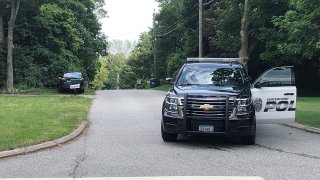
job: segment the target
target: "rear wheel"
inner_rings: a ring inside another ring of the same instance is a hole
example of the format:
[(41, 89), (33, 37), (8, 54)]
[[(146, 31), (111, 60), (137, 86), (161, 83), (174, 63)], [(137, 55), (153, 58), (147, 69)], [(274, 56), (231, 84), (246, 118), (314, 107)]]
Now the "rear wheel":
[(62, 90), (61, 86), (57, 85), (57, 89), (59, 93), (63, 93), (63, 88)]
[(241, 137), (242, 144), (249, 145), (254, 145), (256, 140), (256, 125), (255, 121), (253, 126), (252, 133), (252, 134), (248, 136), (245, 136)]
[(163, 126), (161, 124), (161, 133), (163, 141), (168, 142), (173, 142), (177, 141), (177, 138), (178, 134), (173, 134), (164, 132)]

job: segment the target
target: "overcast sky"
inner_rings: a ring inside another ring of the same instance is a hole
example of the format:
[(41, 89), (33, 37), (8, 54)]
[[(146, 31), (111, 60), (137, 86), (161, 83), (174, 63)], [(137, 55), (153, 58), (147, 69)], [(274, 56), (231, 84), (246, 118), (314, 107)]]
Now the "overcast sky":
[(105, 34), (109, 37), (109, 40), (115, 39), (126, 40), (132, 40), (130, 41), (138, 40), (140, 33), (148, 30), (149, 27), (152, 27), (152, 17), (154, 9), (158, 9), (155, 0), (105, 0), (106, 4), (105, 8), (108, 12), (108, 18), (102, 19), (102, 29)]

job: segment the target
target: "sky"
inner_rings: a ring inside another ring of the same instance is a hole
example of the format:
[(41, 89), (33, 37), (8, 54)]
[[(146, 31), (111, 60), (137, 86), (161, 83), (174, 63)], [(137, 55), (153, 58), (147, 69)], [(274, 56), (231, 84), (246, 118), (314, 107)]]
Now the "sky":
[(102, 26), (102, 31), (109, 37), (108, 40), (118, 39), (123, 40), (137, 41), (139, 37), (140, 33), (147, 31), (152, 27), (152, 18), (154, 9), (158, 9), (158, 6), (155, 0), (105, 0), (106, 5), (105, 8), (108, 12), (108, 18), (101, 20)]

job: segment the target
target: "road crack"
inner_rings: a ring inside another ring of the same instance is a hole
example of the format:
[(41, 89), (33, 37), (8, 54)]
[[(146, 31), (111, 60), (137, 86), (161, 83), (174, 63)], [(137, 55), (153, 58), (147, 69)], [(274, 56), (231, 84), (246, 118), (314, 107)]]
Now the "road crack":
[(82, 162), (84, 162), (86, 160), (86, 156), (87, 140), (87, 132), (85, 132), (83, 133), (84, 137), (84, 142), (82, 146), (82, 150), (80, 154), (77, 157), (75, 161), (75, 164), (73, 168), (71, 173), (68, 175), (74, 178), (76, 178), (77, 174), (77, 172)]
[(284, 150), (275, 148), (262, 145), (258, 144), (255, 145), (255, 146), (269, 150), (278, 152), (283, 153), (295, 155), (302, 157), (308, 158), (315, 159), (319, 160), (320, 158), (319, 156), (310, 155), (302, 153), (298, 153), (286, 151)]

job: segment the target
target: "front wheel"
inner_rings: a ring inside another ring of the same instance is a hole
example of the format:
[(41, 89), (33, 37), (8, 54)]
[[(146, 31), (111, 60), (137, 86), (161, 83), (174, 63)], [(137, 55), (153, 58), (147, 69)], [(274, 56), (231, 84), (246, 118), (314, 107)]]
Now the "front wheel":
[(178, 134), (172, 134), (164, 132), (163, 126), (161, 124), (161, 133), (163, 141), (168, 142), (173, 142), (177, 141), (177, 138)]
[(256, 140), (256, 123), (255, 122), (253, 126), (254, 126), (252, 131), (253, 131), (251, 135), (247, 136), (245, 136), (241, 137), (242, 144), (249, 145), (254, 145)]

